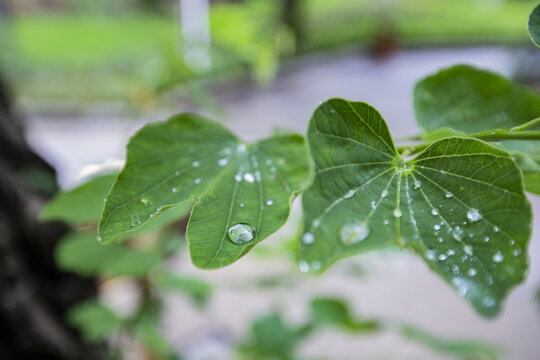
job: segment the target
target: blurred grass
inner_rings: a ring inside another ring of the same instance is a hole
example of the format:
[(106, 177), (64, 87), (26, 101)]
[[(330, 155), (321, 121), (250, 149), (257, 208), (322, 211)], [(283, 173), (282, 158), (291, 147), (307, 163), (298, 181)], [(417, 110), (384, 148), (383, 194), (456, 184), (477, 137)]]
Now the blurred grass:
[[(157, 82), (162, 85), (169, 77), (178, 82), (194, 76), (179, 57), (180, 36), (178, 28), (171, 17), (133, 13), (128, 16), (111, 16), (95, 13), (88, 15), (73, 13), (69, 14), (27, 15), (14, 18), (10, 27), (0, 30), (11, 37), (7, 51), (1, 57), (10, 77), (15, 83), (20, 94), (28, 98), (92, 100), (129, 98), (144, 99), (151, 97)], [(529, 13), (538, 0), (505, 1), (485, 0), (395, 0), (386, 1), (360, 0), (305, 0), (302, 14), (305, 34), (302, 50), (308, 52), (326, 50), (346, 45), (367, 44), (379, 33), (389, 33), (397, 36), (399, 43), (405, 46), (496, 44), (514, 44), (527, 43), (526, 23)], [(235, 51), (248, 48), (245, 43), (238, 46), (227, 39), (228, 51), (217, 52), (217, 72), (236, 70), (242, 65), (256, 67), (261, 63), (271, 67), (268, 63), (276, 54), (249, 62), (244, 54)], [(260, 1), (266, 12), (262, 14), (261, 7), (245, 6), (244, 12), (256, 11), (252, 16), (265, 25), (276, 23), (276, 10), (266, 11), (278, 5), (277, 1)], [(221, 4), (213, 10), (212, 21), (223, 26), (235, 26), (229, 18), (235, 14), (226, 10), (227, 5)], [(257, 38), (260, 34), (245, 34), (236, 40), (240, 43)], [(219, 38), (220, 28), (213, 25), (214, 39)], [(261, 29), (267, 34), (279, 27)], [(250, 49), (251, 52), (262, 52), (268, 48)], [(236, 33), (233, 29), (226, 28), (222, 32)], [(237, 24), (243, 33), (242, 24)]]

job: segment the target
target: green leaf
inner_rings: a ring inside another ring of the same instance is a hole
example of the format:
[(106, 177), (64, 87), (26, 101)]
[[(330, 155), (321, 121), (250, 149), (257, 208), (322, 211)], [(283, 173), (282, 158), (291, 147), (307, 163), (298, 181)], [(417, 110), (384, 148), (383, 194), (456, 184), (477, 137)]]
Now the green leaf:
[(449, 340), (434, 336), (432, 334), (425, 331), (409, 325), (402, 325), (399, 329), (399, 331), (404, 337), (422, 344), (439, 352), (455, 356), (464, 360), (473, 359), (480, 360), (484, 359), (495, 360), (499, 359), (500, 350), (489, 344), (476, 341), (466, 340)]
[(190, 296), (197, 304), (204, 305), (208, 300), (212, 291), (211, 285), (199, 279), (191, 277), (185, 277), (167, 273), (159, 274), (153, 279), (153, 281), (157, 287), (163, 290), (173, 290)]
[(519, 151), (515, 151), (511, 153), (511, 154), (518, 165), (522, 170), (524, 183), (526, 190), (530, 192), (535, 194), (540, 195), (540, 156), (533, 157), (534, 155), (526, 153)]
[[(424, 133), (423, 138), (429, 138), (431, 134), (439, 132), (444, 128), (468, 134), (495, 129), (509, 129), (534, 119), (540, 116), (540, 93), (529, 88), (515, 83), (497, 74), (465, 65), (458, 65), (441, 71), (422, 80), (415, 86), (414, 97), (415, 109), (418, 123)], [(540, 157), (540, 141), (505, 141), (501, 143), (506, 149), (513, 151), (520, 151), (535, 157)], [(527, 183), (527, 190), (534, 192), (534, 184)], [(530, 129), (540, 131), (540, 124)], [(540, 176), (540, 172), (531, 176)]]
[(98, 342), (104, 340), (110, 335), (119, 329), (122, 325), (122, 320), (113, 312), (108, 308), (95, 300), (88, 300), (71, 308), (68, 313), (68, 322), (73, 326), (77, 327), (81, 332), (85, 340), (91, 342)]
[(87, 232), (75, 232), (63, 237), (55, 250), (56, 259), (58, 266), (65, 270), (74, 272), (84, 276), (102, 275), (111, 276), (143, 276), (162, 259), (156, 253), (137, 250), (118, 245), (104, 246), (95, 241), (95, 234)]
[(475, 139), (455, 137), (441, 140), (431, 145), (411, 160), (405, 160), (397, 153), (386, 123), (375, 109), (364, 103), (332, 98), (318, 107), (311, 120), (308, 132), (308, 141), (316, 168), (315, 180), (303, 196), (304, 224), (305, 233), (302, 237), (300, 269), (304, 271), (318, 271), (327, 267), (337, 259), (362, 252), (395, 244), (405, 247), (420, 255), (431, 268), (449, 283), (483, 315), (492, 316), (498, 313), (502, 300), (510, 288), (522, 281), (527, 267), (526, 251), (531, 231), (531, 207), (524, 195), (520, 170), (506, 152)]
[(109, 174), (107, 175), (98, 176), (75, 188), (58, 194), (42, 208), (39, 217), (41, 221), (62, 220), (74, 224), (83, 224), (98, 221), (104, 206), (104, 200), (106, 195), (112, 186), (117, 174)]
[(538, 5), (538, 6), (534, 8), (530, 15), (528, 23), (528, 31), (531, 38), (534, 43), (537, 47), (540, 47), (540, 5)]
[(359, 332), (368, 332), (375, 331), (380, 329), (380, 325), (378, 321), (371, 320), (365, 321), (360, 321), (354, 318), (345, 302), (340, 299), (334, 298), (314, 298), (311, 303), (311, 318), (314, 323), (320, 325), (330, 325), (344, 328), (350, 331)]
[(288, 217), (291, 202), (306, 178), (308, 167), (303, 138), (297, 135), (281, 135), (250, 144), (242, 143), (222, 125), (191, 114), (182, 114), (171, 118), (166, 122), (147, 125), (134, 136), (128, 145), (126, 165), (118, 177), (109, 195), (98, 229), (98, 234), (103, 242), (107, 243), (138, 228), (158, 214), (181, 202), (195, 201), (187, 230), (187, 237), (193, 263), (200, 268), (217, 268), (230, 264), (249, 251), (251, 247), (280, 228)]

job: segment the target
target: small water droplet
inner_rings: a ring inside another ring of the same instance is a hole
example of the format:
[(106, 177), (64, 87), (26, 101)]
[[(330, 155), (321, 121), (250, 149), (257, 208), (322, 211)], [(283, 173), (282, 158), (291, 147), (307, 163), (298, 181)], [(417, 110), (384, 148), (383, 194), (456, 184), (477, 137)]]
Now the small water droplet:
[(392, 213), (394, 217), (399, 218), (402, 216), (402, 213), (400, 209), (398, 208), (397, 208), (393, 210), (393, 213)]
[(441, 226), (439, 224), (435, 224), (433, 227), (433, 229), (437, 231), (441, 229)]
[(458, 226), (457, 225), (452, 234), (452, 235), (457, 241), (461, 241), (462, 239), (463, 230)]
[(476, 269), (472, 268), (470, 268), (467, 272), (468, 275), (472, 277), (474, 277), (477, 273)]
[(445, 240), (441, 237), (438, 237), (437, 241), (440, 243), (441, 243)]
[(447, 259), (447, 255), (443, 254), (440, 254), (438, 257), (439, 261), (445, 261)]
[(244, 180), (249, 183), (254, 183), (255, 179), (254, 175), (250, 173), (245, 173), (243, 177)]
[(179, 176), (180, 175), (180, 171), (178, 170), (176, 171), (175, 172), (175, 176)]
[(484, 306), (488, 307), (492, 307), (495, 306), (496, 302), (495, 302), (494, 298), (488, 296), (484, 298), (483, 302)]
[(452, 198), (453, 196), (454, 195), (450, 192), (446, 192), (445, 194), (445, 198)]
[(376, 202), (374, 201), (371, 202), (371, 207), (372, 209), (376, 209)]
[(437, 209), (433, 208), (431, 211), (431, 213), (434, 217), (435, 216), (439, 215), (439, 211)]
[(315, 219), (312, 223), (312, 226), (316, 228), (317, 227), (319, 226), (320, 222), (320, 220), (319, 219)]
[(355, 192), (355, 190), (349, 190), (344, 196), (345, 199), (348, 199), (354, 196)]
[(194, 183), (197, 184), (201, 183), (202, 179), (200, 178), (196, 178), (195, 180), (194, 178)]
[(141, 224), (141, 222), (138, 215), (133, 214), (133, 215), (130, 216), (130, 225), (133, 227), (137, 226)]
[(228, 235), (230, 239), (233, 243), (240, 244), (244, 244), (250, 241), (255, 237), (256, 230), (253, 226), (246, 224), (239, 223), (232, 226), (228, 230)]
[(503, 261), (504, 257), (500, 251), (495, 254), (494, 254), (492, 258), (494, 262), (495, 262), (499, 263)]
[(455, 255), (455, 251), (453, 249), (449, 249), (447, 252), (448, 256), (452, 256)]
[(465, 296), (468, 292), (468, 281), (466, 281), (463, 279), (459, 277), (455, 277), (452, 279), (452, 283), (457, 290), (459, 295), (461, 296)]
[(243, 208), (245, 205), (244, 203), (240, 203), (239, 206)]
[(198, 167), (200, 166), (200, 162), (198, 161), (193, 161), (192, 164), (193, 167)]
[(240, 174), (236, 174), (234, 177), (235, 181), (237, 182), (241, 182), (242, 180), (242, 175)]
[(428, 250), (426, 253), (426, 258), (430, 260), (434, 260), (436, 255), (436, 251), (434, 250)]
[(315, 270), (319, 270), (321, 267), (321, 262), (316, 260), (312, 262), (311, 267)]
[(174, 193), (175, 193), (179, 190), (175, 187), (174, 187), (170, 190)]
[(107, 202), (108, 200), (109, 199), (105, 197), (104, 200), (104, 202)]
[(307, 232), (303, 234), (302, 239), (302, 243), (306, 245), (310, 245), (314, 243), (315, 242), (315, 238), (313, 234), (309, 232)]
[(420, 180), (415, 180), (414, 183), (414, 189), (418, 189), (420, 188), (422, 184)]
[(266, 203), (267, 206), (270, 206), (274, 204), (275, 203), (271, 200), (267, 200)]
[(519, 256), (522, 252), (521, 249), (516, 249), (512, 251), (512, 255), (515, 257)]
[(389, 220), (388, 219), (384, 219), (383, 221), (383, 225), (388, 225), (389, 224)]
[(142, 204), (146, 205), (150, 203), (150, 200), (149, 199), (145, 197), (141, 197), (140, 201), (141, 201)]
[(227, 165), (228, 161), (228, 159), (227, 158), (223, 158), (218, 160), (218, 164), (219, 166), (223, 166)]
[(299, 269), (302, 273), (306, 273), (308, 272), (310, 268), (308, 263), (304, 260), (300, 260), (298, 264), (299, 268)]
[(266, 165), (270, 166), (272, 163), (273, 162), (269, 159), (266, 159), (265, 162)]
[(102, 241), (101, 235), (100, 237), (99, 234), (96, 238), (97, 241), (100, 242)]
[(494, 226), (493, 229), (494, 232), (499, 232), (499, 227), (498, 226)]
[(485, 236), (483, 240), (485, 241), (483, 242), (487, 242), (486, 243), (490, 241), (490, 238), (487, 236)]
[(245, 152), (247, 147), (246, 148), (246, 144), (245, 144), (241, 143), (243, 144), (238, 144), (237, 147), (237, 151), (240, 152)]
[(381, 197), (384, 198), (387, 196), (388, 196), (388, 192), (386, 189), (382, 191), (384, 192), (381, 193)]
[(473, 250), (471, 246), (469, 245), (465, 245), (463, 248), (465, 253), (468, 255), (472, 255), (473, 254)]
[(255, 180), (258, 182), (262, 181), (261, 180), (261, 172), (257, 170), (257, 172), (256, 170), (254, 174), (255, 176)]
[(271, 173), (275, 173), (276, 172), (276, 168), (272, 166), (273, 167), (269, 167), (271, 168), (269, 169)]
[(480, 213), (478, 209), (471, 208), (473, 209), (469, 209), (466, 214), (467, 219), (472, 222), (476, 222), (482, 219), (482, 215)]
[(368, 224), (366, 223), (353, 222), (343, 226), (340, 232), (340, 236), (342, 244), (352, 244), (357, 243), (364, 240), (368, 237), (370, 233), (370, 229)]

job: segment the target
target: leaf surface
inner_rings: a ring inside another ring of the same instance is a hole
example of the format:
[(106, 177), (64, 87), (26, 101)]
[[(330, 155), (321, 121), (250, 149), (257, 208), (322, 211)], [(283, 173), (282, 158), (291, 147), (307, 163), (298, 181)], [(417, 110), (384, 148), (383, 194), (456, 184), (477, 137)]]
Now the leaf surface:
[(537, 47), (540, 47), (540, 5), (538, 5), (538, 6), (534, 8), (530, 15), (528, 23), (528, 31), (531, 38), (534, 43)]
[(122, 235), (135, 230), (172, 206), (185, 201), (194, 203), (186, 234), (193, 263), (200, 268), (217, 268), (230, 264), (245, 254), (252, 246), (265, 238), (282, 226), (288, 217), (291, 202), (307, 175), (308, 168), (303, 138), (297, 135), (279, 135), (254, 143), (244, 144), (221, 125), (192, 114), (174, 116), (166, 122), (147, 125), (133, 137), (128, 145), (126, 165), (118, 177), (110, 193), (99, 225), (98, 234), (103, 242), (108, 243)]
[(308, 129), (308, 141), (315, 164), (316, 175), (313, 184), (303, 195), (304, 224), (305, 233), (302, 237), (300, 270), (316, 272), (326, 268), (336, 259), (395, 244), (413, 251), (422, 257), (427, 264), (472, 304), (483, 315), (492, 316), (498, 313), (502, 300), (510, 288), (522, 281), (527, 267), (526, 250), (531, 231), (531, 208), (524, 194), (520, 170), (506, 152), (477, 139), (454, 137), (437, 141), (411, 160), (405, 160), (397, 153), (387, 126), (379, 113), (368, 104), (340, 99), (331, 99), (319, 106), (313, 115)]
[[(540, 117), (540, 93), (530, 88), (515, 83), (497, 74), (465, 65), (458, 65), (441, 71), (418, 82), (414, 92), (414, 103), (418, 124), (424, 133), (423, 138), (429, 138), (431, 134), (436, 134), (445, 129), (449, 129), (467, 134), (496, 129), (510, 129), (534, 119)], [(533, 141), (501, 141), (502, 146), (511, 151), (518, 151), (535, 158), (540, 158), (540, 141)], [(538, 177), (540, 173), (529, 166), (526, 170), (527, 176)], [(535, 184), (527, 180), (526, 189), (532, 192), (537, 193)], [(540, 124), (529, 129), (540, 130)]]

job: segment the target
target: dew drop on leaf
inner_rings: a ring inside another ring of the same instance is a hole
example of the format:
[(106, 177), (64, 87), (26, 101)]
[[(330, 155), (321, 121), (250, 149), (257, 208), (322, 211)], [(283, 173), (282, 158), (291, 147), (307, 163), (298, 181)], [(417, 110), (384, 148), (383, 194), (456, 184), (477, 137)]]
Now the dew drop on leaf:
[(140, 225), (141, 222), (138, 216), (134, 214), (130, 216), (130, 225), (133, 227)]
[(307, 273), (309, 270), (309, 264), (304, 260), (300, 260), (298, 266), (299, 266), (299, 270), (303, 273)]
[(150, 203), (150, 200), (148, 198), (144, 197), (143, 196), (140, 200), (142, 204), (146, 205)]
[(438, 258), (440, 261), (445, 261), (447, 259), (447, 255), (443, 254), (440, 254)]
[(494, 226), (493, 229), (494, 232), (499, 232), (499, 227), (498, 226)]
[(469, 245), (465, 245), (463, 248), (465, 253), (468, 255), (472, 255), (473, 253), (472, 247)]
[(452, 198), (453, 196), (454, 195), (450, 192), (446, 192), (445, 194), (445, 198)]
[(468, 220), (472, 222), (476, 222), (482, 219), (482, 215), (480, 213), (478, 209), (471, 209), (467, 211), (466, 216)]
[(244, 180), (249, 183), (253, 183), (255, 180), (255, 178), (253, 174), (249, 173), (245, 173), (243, 177)]
[(387, 196), (388, 196), (388, 192), (386, 189), (382, 191), (384, 192), (381, 193), (381, 197), (384, 198)]
[(426, 258), (430, 260), (434, 260), (436, 255), (436, 254), (435, 250), (428, 250), (426, 253)]
[(239, 206), (243, 208), (245, 205), (244, 203), (240, 203)]
[(437, 231), (441, 229), (441, 226), (439, 224), (435, 224), (433, 227), (434, 230)]
[(176, 193), (178, 189), (175, 187), (174, 187), (170, 190), (174, 193)]
[(352, 244), (357, 243), (364, 240), (368, 237), (370, 233), (370, 229), (368, 224), (366, 223), (354, 222), (347, 224), (342, 227), (340, 233), (340, 239), (343, 244)]
[(201, 181), (201, 178), (196, 178), (194, 181), (195, 184), (197, 184), (201, 183), (202, 179)]
[(354, 196), (355, 192), (354, 190), (351, 190), (347, 192), (344, 196), (345, 199), (348, 199)]
[(219, 160), (218, 159), (218, 164), (219, 166), (223, 166), (227, 165), (228, 161), (228, 159), (227, 158), (223, 158)]
[(500, 251), (495, 254), (494, 254), (492, 258), (494, 262), (495, 262), (499, 263), (503, 261), (504, 257)]
[(383, 221), (383, 225), (388, 225), (389, 224), (389, 220), (388, 219), (384, 219)]
[(306, 232), (302, 237), (302, 243), (306, 245), (310, 245), (314, 243), (315, 242), (315, 238), (313, 234), (309, 232)]
[(393, 210), (393, 213), (392, 213), (394, 217), (399, 218), (402, 216), (402, 213), (400, 209), (398, 208), (397, 208)]
[(472, 268), (470, 268), (467, 273), (469, 276), (474, 277), (477, 273), (476, 269)]
[(242, 180), (242, 175), (240, 174), (236, 174), (234, 178), (236, 182), (241, 182)]
[(253, 226), (246, 224), (235, 224), (228, 229), (228, 235), (231, 241), (237, 244), (244, 244), (250, 241), (254, 238), (256, 230)]
[(420, 180), (415, 180), (414, 183), (414, 189), (418, 189), (420, 188), (422, 184)]
[(200, 165), (199, 161), (193, 161), (192, 164), (193, 167), (199, 167)]
[(321, 262), (316, 260), (317, 261), (314, 261), (311, 265), (311, 267), (315, 270), (319, 270), (321, 267)]
[(484, 237), (484, 242), (486, 242), (486, 243), (490, 241), (490, 238), (487, 236)]
[(439, 215), (439, 211), (437, 209), (433, 208), (431, 211), (431, 213), (434, 217), (435, 216)]
[(271, 200), (267, 200), (266, 203), (267, 206), (270, 206), (274, 204), (275, 203)]

